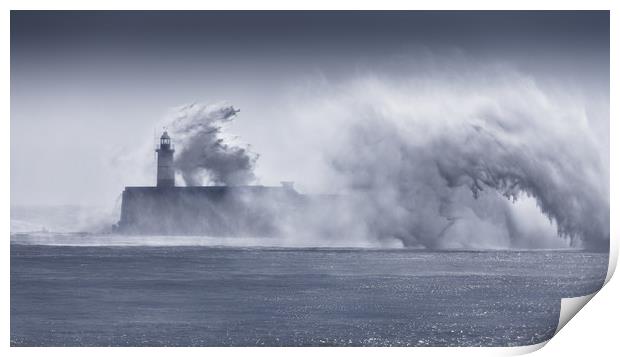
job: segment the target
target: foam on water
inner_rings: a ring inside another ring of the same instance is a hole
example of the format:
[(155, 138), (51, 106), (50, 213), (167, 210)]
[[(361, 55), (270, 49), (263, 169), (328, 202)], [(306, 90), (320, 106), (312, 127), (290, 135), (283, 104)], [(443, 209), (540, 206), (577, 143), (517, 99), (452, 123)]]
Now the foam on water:
[(371, 243), (364, 240), (331, 241), (327, 240), (300, 240), (289, 237), (221, 237), (205, 236), (137, 235), (133, 236), (114, 234), (78, 233), (36, 232), (28, 233), (11, 233), (11, 244), (30, 245), (76, 246), (196, 246), (215, 247), (219, 246), (230, 247), (275, 247), (308, 248), (320, 247), (329, 248), (400, 248), (400, 245), (391, 245), (384, 243), (380, 245), (375, 242)]

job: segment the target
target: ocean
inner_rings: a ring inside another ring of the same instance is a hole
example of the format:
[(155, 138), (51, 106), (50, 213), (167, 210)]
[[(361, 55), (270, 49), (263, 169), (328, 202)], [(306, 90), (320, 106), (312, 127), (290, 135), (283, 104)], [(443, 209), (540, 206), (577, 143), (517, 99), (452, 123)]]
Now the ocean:
[(256, 248), (201, 246), (80, 246), (20, 244), (11, 240), (10, 346), (513, 346), (535, 344), (551, 338), (557, 326), (561, 299), (594, 293), (602, 286), (607, 270), (608, 254), (573, 251), (435, 251), (400, 249), (389, 250), (333, 248)]

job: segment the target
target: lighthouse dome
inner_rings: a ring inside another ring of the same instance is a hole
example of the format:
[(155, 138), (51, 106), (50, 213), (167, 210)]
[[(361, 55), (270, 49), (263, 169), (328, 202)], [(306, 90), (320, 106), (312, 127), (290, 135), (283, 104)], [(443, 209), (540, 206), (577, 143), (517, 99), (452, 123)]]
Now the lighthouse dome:
[(161, 139), (170, 139), (170, 137), (168, 133), (166, 132), (168, 131), (164, 131), (161, 137)]

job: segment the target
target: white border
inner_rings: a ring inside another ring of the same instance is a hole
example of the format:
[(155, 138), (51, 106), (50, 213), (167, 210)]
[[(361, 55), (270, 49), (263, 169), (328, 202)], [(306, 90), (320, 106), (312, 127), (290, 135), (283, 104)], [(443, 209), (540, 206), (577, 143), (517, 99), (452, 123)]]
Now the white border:
[[(465, 1), (453, 0), (417, 1), (378, 1), (361, 0), (349, 3), (324, 0), (286, 2), (277, 0), (245, 1), (222, 0), (206, 2), (185, 0), (140, 2), (124, 0), (94, 1), (65, 1), (4, 1), (5, 8), (2, 14), (2, 48), (6, 49), (2, 57), (5, 81), (2, 87), (4, 102), (4, 116), (0, 121), (2, 136), (2, 167), (10, 168), (10, 158), (10, 9), (91, 9), (127, 10), (140, 9), (166, 9), (175, 10), (188, 9), (289, 9), (293, 10), (314, 9), (357, 9), (476, 10), (525, 10), (529, 9), (544, 10), (552, 9), (565, 10), (611, 10), (611, 39), (618, 39), (617, 17), (615, 12), (618, 8), (617, 1), (594, 0), (586, 1), (567, 0), (559, 2), (535, 0), (507, 1)], [(158, 355), (168, 353), (194, 355), (209, 353), (232, 355), (239, 353), (265, 355), (282, 355), (291, 353), (309, 355), (320, 351), (312, 348), (218, 348), (177, 348), (173, 350), (152, 348), (138, 350), (131, 348), (58, 348), (41, 350), (37, 348), (9, 348), (10, 325), (9, 320), (10, 255), (9, 251), (10, 211), (10, 182), (9, 169), (5, 169), (0, 177), (4, 200), (2, 227), (6, 235), (6, 241), (2, 248), (3, 252), (2, 277), (4, 317), (0, 326), (7, 352), (17, 355), (44, 354), (57, 355), (81, 355), (85, 353), (93, 355), (148, 353)], [(554, 355), (580, 351), (584, 353), (597, 349), (603, 351), (614, 351), (617, 347), (615, 342), (618, 313), (619, 290), (617, 282), (611, 282), (594, 299), (596, 307), (587, 306), (583, 309), (595, 316), (578, 316), (583, 326), (570, 326), (554, 337), (540, 353)], [(418, 348), (414, 350), (402, 348), (321, 348), (320, 353), (330, 355), (352, 354), (365, 355), (377, 353), (402, 354), (419, 353), (437, 355), (467, 354), (474, 355), (510, 355), (531, 352), (545, 345), (545, 344), (515, 348)], [(618, 124), (610, 119), (611, 141), (611, 182), (619, 182), (618, 163), (613, 161), (618, 152), (617, 136)], [(618, 223), (612, 219), (610, 263), (607, 280), (611, 277), (617, 263), (618, 249)], [(618, 98), (617, 92), (618, 74), (613, 64), (618, 62), (618, 46), (611, 40), (611, 98)], [(611, 185), (611, 217), (618, 217), (618, 191)], [(617, 105), (611, 102), (611, 118), (616, 118)]]

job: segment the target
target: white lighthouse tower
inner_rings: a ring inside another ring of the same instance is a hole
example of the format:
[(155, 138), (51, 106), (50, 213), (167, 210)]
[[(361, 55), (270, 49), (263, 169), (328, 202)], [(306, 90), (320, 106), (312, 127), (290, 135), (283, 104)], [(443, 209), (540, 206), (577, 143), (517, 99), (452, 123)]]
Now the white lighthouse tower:
[(174, 147), (171, 144), (171, 138), (165, 130), (160, 139), (160, 145), (158, 149), (156, 149), (157, 155), (157, 187), (175, 187), (173, 160)]

